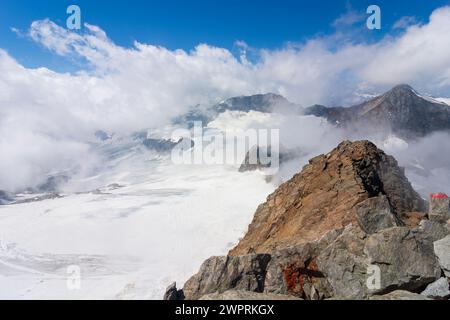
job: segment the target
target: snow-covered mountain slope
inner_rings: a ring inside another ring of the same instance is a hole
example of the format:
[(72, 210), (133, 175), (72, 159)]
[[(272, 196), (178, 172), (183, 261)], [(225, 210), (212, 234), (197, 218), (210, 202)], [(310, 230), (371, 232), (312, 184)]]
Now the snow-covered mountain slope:
[[(0, 206), (0, 298), (13, 299), (45, 299), (49, 298), (68, 299), (160, 299), (170, 279), (185, 279), (196, 270), (206, 257), (216, 254), (223, 254), (243, 235), (255, 209), (273, 189), (258, 172), (242, 174), (232, 167), (222, 166), (211, 166), (173, 165), (168, 158), (147, 150), (121, 142), (103, 146), (103, 152), (109, 156), (108, 160), (96, 175), (71, 179), (61, 197)], [(66, 283), (70, 277), (67, 268), (74, 265), (79, 266), (81, 274), (81, 290), (69, 290)]]

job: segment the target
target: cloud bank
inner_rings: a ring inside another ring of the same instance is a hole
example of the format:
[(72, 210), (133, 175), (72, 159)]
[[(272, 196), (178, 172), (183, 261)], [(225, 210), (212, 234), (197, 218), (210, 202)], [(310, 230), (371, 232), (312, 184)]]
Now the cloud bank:
[(255, 49), (259, 58), (254, 62), (247, 61), (244, 50), (240, 57), (235, 57), (229, 50), (201, 44), (190, 51), (168, 49), (138, 42), (129, 48), (116, 45), (100, 27), (86, 24), (81, 33), (74, 33), (48, 20), (34, 21), (27, 34), (32, 40), (58, 55), (84, 61), (85, 68), (74, 74), (55, 72), (46, 68), (30, 69), (21, 65), (5, 51), (0, 49), (0, 183), (0, 189), (16, 191), (37, 183), (49, 172), (86, 167), (89, 160), (96, 161), (88, 145), (94, 132), (99, 129), (124, 134), (144, 128), (161, 126), (196, 104), (209, 105), (231, 96), (270, 92), (282, 94), (292, 101), (307, 106), (315, 103), (330, 104), (348, 104), (354, 102), (356, 92), (381, 91), (399, 83), (409, 83), (421, 91), (442, 96), (450, 96), (450, 40), (450, 6), (434, 10), (427, 23), (408, 25), (399, 35), (386, 37), (375, 43), (355, 42), (350, 38), (330, 36), (311, 39), (301, 44), (290, 44), (278, 50)]

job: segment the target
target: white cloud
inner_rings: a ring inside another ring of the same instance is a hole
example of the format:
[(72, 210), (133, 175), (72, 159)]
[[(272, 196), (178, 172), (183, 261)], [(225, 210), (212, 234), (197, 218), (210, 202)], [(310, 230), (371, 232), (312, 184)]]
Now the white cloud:
[[(86, 61), (90, 66), (76, 74), (58, 73), (44, 68), (28, 69), (21, 65), (0, 48), (0, 153), (3, 157), (0, 167), (0, 189), (18, 189), (33, 183), (46, 172), (78, 165), (89, 157), (87, 142), (96, 129), (125, 133), (163, 124), (171, 117), (183, 112), (190, 106), (199, 104), (208, 105), (234, 95), (273, 92), (282, 94), (292, 101), (307, 105), (315, 103), (345, 104), (352, 100), (354, 92), (361, 88), (379, 92), (398, 83), (409, 83), (421, 91), (446, 95), (450, 93), (450, 42), (447, 37), (450, 32), (450, 7), (444, 7), (434, 11), (428, 24), (408, 26), (399, 36), (385, 38), (376, 43), (355, 43), (340, 36), (337, 44), (335, 36), (311, 39), (301, 45), (289, 45), (279, 50), (258, 50), (259, 61), (249, 62), (245, 56), (247, 48), (241, 46), (241, 58), (236, 58), (229, 50), (202, 44), (190, 51), (174, 50), (137, 42), (130, 48), (118, 46), (99, 27), (86, 24), (81, 33), (70, 32), (49, 20), (33, 21), (28, 34), (35, 41), (56, 54)], [(20, 170), (22, 177), (15, 177)]]
[(417, 21), (415, 17), (413, 16), (405, 16), (403, 17), (402, 17), (394, 23), (393, 28), (394, 29), (404, 29), (413, 25), (417, 24)]

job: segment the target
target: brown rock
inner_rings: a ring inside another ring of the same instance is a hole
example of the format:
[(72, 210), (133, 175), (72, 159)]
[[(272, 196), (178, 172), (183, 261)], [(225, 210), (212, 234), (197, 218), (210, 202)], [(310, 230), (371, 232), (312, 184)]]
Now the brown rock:
[(426, 221), (427, 217), (426, 213), (422, 212), (408, 212), (401, 214), (400, 217), (399, 217), (403, 223), (407, 226), (411, 227), (415, 227), (419, 226), (422, 221)]
[(263, 253), (269, 253), (275, 250), (316, 240), (331, 230), (340, 229), (351, 223), (357, 224), (357, 205), (370, 198), (385, 195), (389, 202), (393, 213), (398, 216), (407, 212), (424, 211), (425, 203), (413, 189), (394, 158), (385, 154), (369, 141), (361, 141), (355, 142), (345, 141), (328, 154), (311, 159), (309, 164), (305, 166), (302, 172), (296, 175), (289, 181), (280, 186), (257, 210), (246, 235), (235, 248), (231, 250), (229, 254), (235, 256), (254, 252)]
[(337, 230), (329, 233), (317, 241), (279, 250), (272, 253), (270, 262), (269, 262), (266, 275), (264, 291), (268, 293), (283, 294), (287, 294), (309, 300), (321, 300), (332, 296), (333, 290), (323, 273), (318, 269), (316, 257), (323, 250), (339, 236), (342, 231)]

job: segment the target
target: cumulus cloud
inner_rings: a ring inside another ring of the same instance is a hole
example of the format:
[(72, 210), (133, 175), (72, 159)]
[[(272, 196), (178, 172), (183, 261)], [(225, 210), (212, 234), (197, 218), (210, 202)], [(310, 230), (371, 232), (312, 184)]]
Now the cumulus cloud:
[[(277, 50), (251, 49), (253, 55), (257, 52), (257, 59), (247, 59), (246, 54), (251, 48), (239, 41), (240, 56), (236, 57), (227, 49), (201, 44), (190, 51), (174, 50), (138, 42), (131, 47), (123, 47), (114, 43), (100, 27), (86, 24), (82, 32), (76, 33), (61, 27), (49, 20), (33, 21), (28, 32), (29, 37), (55, 54), (84, 61), (87, 68), (72, 74), (55, 72), (46, 68), (30, 69), (21, 65), (0, 48), (0, 153), (2, 157), (0, 168), (0, 189), (17, 190), (35, 182), (48, 171), (78, 167), (90, 157), (88, 141), (96, 130), (101, 129), (111, 132), (128, 133), (145, 128), (156, 127), (168, 122), (170, 118), (184, 112), (190, 107), (200, 104), (206, 106), (231, 96), (269, 92), (282, 94), (292, 101), (307, 106), (315, 103), (330, 104), (348, 104), (353, 101), (355, 92), (361, 89), (380, 92), (395, 84), (408, 82), (421, 91), (450, 95), (450, 42), (448, 36), (450, 29), (450, 6), (434, 10), (428, 23), (420, 25), (414, 24), (406, 27), (401, 34), (387, 37), (375, 43), (356, 42), (345, 38), (332, 36), (315, 38), (300, 44), (291, 44)], [(340, 22), (354, 21), (356, 17), (348, 16)]]

